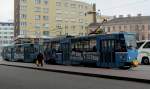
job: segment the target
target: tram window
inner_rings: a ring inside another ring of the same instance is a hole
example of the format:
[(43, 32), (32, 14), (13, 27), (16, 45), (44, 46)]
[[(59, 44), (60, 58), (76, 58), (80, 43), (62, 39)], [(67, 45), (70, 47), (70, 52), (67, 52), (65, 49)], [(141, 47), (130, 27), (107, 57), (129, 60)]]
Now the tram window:
[(60, 51), (61, 50), (60, 45), (59, 43), (52, 43), (51, 46), (51, 48), (57, 50), (55, 51)]
[(115, 50), (118, 52), (125, 52), (126, 50), (125, 41), (123, 40), (119, 41), (117, 41), (115, 45)]
[(130, 47), (134, 48), (137, 48), (136, 39), (134, 35), (125, 35), (125, 38), (127, 47), (132, 48)]
[(7, 48), (7, 52), (11, 52), (11, 48)]
[(90, 43), (90, 50), (92, 50), (92, 52), (96, 52), (97, 51), (96, 48), (96, 40), (91, 40)]
[(23, 53), (24, 51), (23, 47), (21, 46), (16, 46), (15, 50), (17, 54), (18, 53)]

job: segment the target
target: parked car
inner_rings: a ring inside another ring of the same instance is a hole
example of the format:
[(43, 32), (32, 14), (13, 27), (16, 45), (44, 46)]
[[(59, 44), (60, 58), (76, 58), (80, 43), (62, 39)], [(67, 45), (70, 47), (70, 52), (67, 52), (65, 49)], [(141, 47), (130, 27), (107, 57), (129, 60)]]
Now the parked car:
[(146, 65), (150, 64), (150, 40), (143, 40), (141, 41), (137, 41), (138, 51), (139, 55), (138, 56), (138, 61), (142, 64)]

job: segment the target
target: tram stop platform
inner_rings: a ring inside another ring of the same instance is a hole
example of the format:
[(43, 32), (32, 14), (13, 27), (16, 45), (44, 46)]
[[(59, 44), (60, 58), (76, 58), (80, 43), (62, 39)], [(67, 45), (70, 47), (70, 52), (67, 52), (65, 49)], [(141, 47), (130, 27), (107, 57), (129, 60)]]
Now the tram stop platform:
[(138, 82), (146, 83), (150, 83), (150, 65), (144, 66), (145, 65), (141, 65), (138, 67), (132, 68), (128, 70), (113, 69), (101, 68), (92, 68), (86, 67), (72, 66), (56, 65), (46, 65), (46, 64), (42, 67), (38, 67), (34, 64), (30, 63), (26, 63), (12, 62), (4, 61), (0, 61), (0, 65), (9, 66), (25, 68), (34, 69), (45, 71), (55, 72), (71, 74), (79, 75), (84, 76), (88, 76), (102, 78), (114, 79), (121, 80), (131, 81)]

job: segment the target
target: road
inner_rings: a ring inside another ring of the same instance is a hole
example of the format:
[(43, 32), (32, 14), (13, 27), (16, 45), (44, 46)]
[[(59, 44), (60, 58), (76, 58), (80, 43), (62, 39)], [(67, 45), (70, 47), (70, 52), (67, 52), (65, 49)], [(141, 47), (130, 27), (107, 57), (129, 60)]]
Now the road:
[(0, 66), (0, 89), (148, 89), (150, 88), (150, 84), (139, 83), (126, 81), (116, 80), (107, 79), (91, 77), (74, 75), (59, 73), (49, 72), (36, 70), (30, 69), (21, 68), (4, 66)]

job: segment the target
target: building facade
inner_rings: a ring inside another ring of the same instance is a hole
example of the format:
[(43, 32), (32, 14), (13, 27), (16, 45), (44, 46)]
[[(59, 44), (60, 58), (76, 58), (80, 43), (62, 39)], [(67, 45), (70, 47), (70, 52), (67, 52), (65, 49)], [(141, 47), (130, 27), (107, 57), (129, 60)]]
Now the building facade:
[[(90, 4), (84, 2), (73, 0), (56, 0), (56, 29), (58, 32), (58, 34), (65, 35), (86, 35), (87, 33), (87, 26), (91, 23), (93, 22), (93, 14), (88, 14), (88, 12), (93, 11), (93, 6), (94, 5)], [(60, 34), (59, 32), (60, 30)]]
[(13, 44), (14, 34), (14, 24), (12, 23), (4, 22), (0, 22), (0, 54), (2, 50), (2, 47), (8, 45)]
[(150, 41), (150, 16), (143, 16), (140, 14), (136, 15), (138, 16), (133, 16), (129, 15), (126, 17), (124, 17), (121, 15), (118, 17), (115, 16), (114, 19), (111, 20), (104, 24), (104, 26), (105, 32), (109, 33), (116, 32), (132, 32), (136, 33), (137, 36), (136, 37), (137, 40), (147, 40), (149, 39)]
[(0, 46), (8, 45), (13, 43), (14, 35), (14, 24), (13, 23), (9, 23), (5, 22), (7, 23), (1, 22), (0, 23)]
[(55, 0), (14, 0), (14, 16), (15, 22), (14, 20), (15, 24), (15, 37), (20, 36), (31, 37), (36, 36), (34, 37), (49, 36), (50, 34), (50, 30), (56, 28), (54, 27), (55, 25), (55, 18), (56, 14), (55, 9), (56, 5), (55, 4)]
[(85, 35), (86, 33), (87, 26), (93, 21), (93, 16), (90, 14), (85, 15), (85, 13), (86, 13), (93, 10), (93, 6), (92, 5), (87, 3), (74, 0), (14, 0), (15, 5), (15, 16), (15, 37), (22, 35), (26, 37), (36, 36), (35, 37), (49, 36), (68, 35)]

